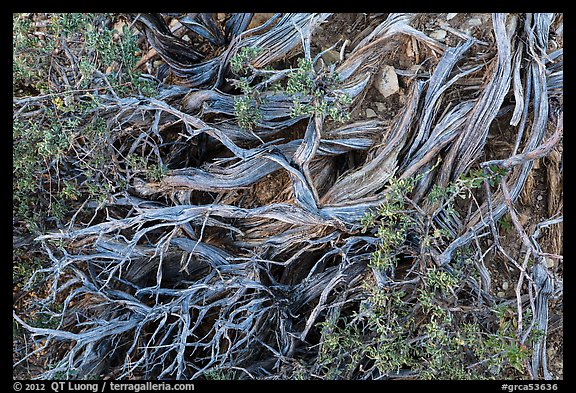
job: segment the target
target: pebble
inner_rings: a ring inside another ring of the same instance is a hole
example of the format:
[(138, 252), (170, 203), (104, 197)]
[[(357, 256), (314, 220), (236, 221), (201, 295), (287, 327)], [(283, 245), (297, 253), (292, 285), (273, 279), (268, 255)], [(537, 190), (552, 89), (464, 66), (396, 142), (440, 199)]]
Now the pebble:
[(177, 18), (173, 18), (170, 22), (169, 26), (172, 31), (175, 31), (178, 25), (182, 25), (181, 24)]
[(540, 201), (544, 198), (543, 197), (542, 195), (538, 195), (537, 198), (538, 201)]
[(502, 288), (505, 292), (509, 287), (509, 283), (505, 281), (505, 282), (502, 283)]
[(554, 268), (555, 264), (554, 260), (551, 258), (546, 258), (546, 264), (548, 268)]
[(468, 21), (468, 25), (471, 26), (480, 26), (482, 24), (482, 20), (478, 18), (473, 18), (469, 20)]
[(458, 13), (448, 13), (446, 17), (447, 20), (450, 20), (454, 18)]
[(367, 109), (366, 110), (366, 116), (369, 118), (377, 117), (377, 115), (375, 111), (373, 109), (369, 108)]
[(381, 102), (376, 102), (374, 103), (376, 107), (379, 112), (385, 112), (387, 108), (385, 104)]
[(502, 291), (499, 291), (497, 294), (497, 295), (499, 298), (503, 298), (505, 295), (506, 294)]
[(340, 59), (340, 55), (338, 51), (334, 50), (328, 50), (322, 54), (322, 59), (327, 63), (325, 64), (330, 65), (336, 63), (341, 60)]
[(377, 89), (384, 98), (386, 98), (398, 92), (399, 89), (398, 78), (396, 73), (394, 67), (387, 65), (383, 65), (378, 73), (375, 81)]
[(430, 37), (439, 41), (445, 40), (447, 33), (445, 30), (439, 29), (437, 30), (436, 30), (431, 33), (430, 32)]

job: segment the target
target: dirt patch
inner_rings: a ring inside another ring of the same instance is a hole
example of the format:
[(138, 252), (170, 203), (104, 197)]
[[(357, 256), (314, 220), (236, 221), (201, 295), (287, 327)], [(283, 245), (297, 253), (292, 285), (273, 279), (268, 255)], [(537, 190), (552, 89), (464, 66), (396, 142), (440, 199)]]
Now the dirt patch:
[(283, 190), (291, 194), (290, 183), (288, 175), (284, 172), (281, 172), (268, 175), (254, 185), (254, 197), (257, 206), (262, 206), (277, 202), (284, 201), (286, 200)]

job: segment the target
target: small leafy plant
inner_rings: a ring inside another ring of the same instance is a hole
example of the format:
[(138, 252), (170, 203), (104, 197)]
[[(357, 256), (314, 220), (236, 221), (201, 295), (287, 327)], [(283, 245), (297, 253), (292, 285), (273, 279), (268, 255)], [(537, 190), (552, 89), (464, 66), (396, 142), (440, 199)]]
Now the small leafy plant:
[[(13, 197), (15, 218), (25, 222), (29, 230), (38, 230), (39, 223), (65, 220), (87, 197), (102, 201), (109, 192), (112, 184), (122, 184), (121, 179), (115, 179), (109, 169), (110, 155), (107, 139), (107, 126), (101, 117), (95, 115), (101, 104), (101, 98), (89, 89), (111, 90), (120, 97), (136, 94), (152, 95), (155, 89), (134, 70), (138, 57), (137, 35), (124, 24), (121, 32), (111, 27), (114, 16), (110, 14), (63, 13), (59, 14), (44, 14), (41, 20), (34, 21), (31, 14), (13, 14), (13, 50), (14, 94), (25, 102), (28, 95), (45, 94), (47, 103), (42, 105), (43, 117), (33, 120), (15, 115), (13, 126)], [(50, 69), (66, 68), (71, 71), (61, 85), (51, 82)], [(84, 175), (69, 176), (63, 172), (63, 168), (78, 170)], [(151, 177), (161, 176), (161, 171), (156, 171)], [(101, 84), (104, 76), (109, 84)], [(49, 195), (46, 200), (40, 195)], [(37, 28), (40, 23), (44, 30)]]
[[(351, 317), (341, 318), (331, 314), (318, 324), (321, 336), (317, 365), (319, 374), (326, 379), (348, 378), (355, 372), (369, 373), (372, 378), (393, 378), (402, 373), (422, 379), (493, 379), (518, 377), (526, 374), (527, 362), (531, 355), (528, 342), (521, 343), (517, 335), (517, 321), (514, 311), (503, 305), (477, 305), (464, 291), (466, 275), (471, 273), (465, 269), (445, 269), (436, 265), (431, 258), (424, 258), (450, 239), (450, 235), (424, 215), (422, 209), (412, 205), (409, 196), (422, 175), (407, 179), (394, 179), (390, 181), (386, 202), (367, 214), (362, 221), (364, 232), (371, 232), (378, 240), (376, 249), (372, 254), (368, 266), (380, 273), (364, 285), (365, 297)], [(485, 171), (474, 170), (452, 183), (445, 189), (435, 188), (431, 200), (442, 202), (445, 210), (454, 211), (454, 201), (457, 196), (466, 197), (486, 181), (494, 187), (504, 173), (500, 171)], [(394, 278), (394, 273), (400, 261), (399, 255), (411, 255), (415, 263), (406, 276)]]
[[(333, 71), (323, 71), (317, 76), (312, 61), (305, 58), (299, 58), (297, 61), (297, 68), (288, 75), (288, 80), (286, 86), (286, 92), (293, 97), (293, 106), (291, 114), (292, 117), (319, 115), (326, 116), (333, 121), (344, 122), (350, 119), (350, 114), (346, 109), (351, 105), (352, 101), (350, 97), (345, 94), (336, 91), (340, 79), (337, 73)], [(311, 97), (311, 103), (303, 103), (303, 97)]]
[[(335, 71), (323, 69), (317, 73), (311, 60), (306, 58), (298, 58), (296, 68), (287, 70), (277, 71), (268, 69), (260, 70), (251, 65), (251, 61), (255, 59), (261, 52), (261, 48), (251, 47), (244, 47), (232, 58), (230, 63), (231, 69), (239, 78), (232, 81), (242, 94), (234, 98), (234, 109), (238, 124), (242, 128), (252, 130), (262, 116), (259, 108), (263, 101), (259, 90), (254, 87), (255, 82), (260, 81), (259, 86), (267, 86), (269, 80), (274, 79), (274, 91), (278, 94), (285, 94), (292, 98), (292, 107), (290, 113), (291, 118), (307, 117), (315, 115), (320, 115), (341, 123), (350, 119), (348, 108), (353, 100), (347, 95), (337, 90), (341, 79)], [(282, 78), (286, 80), (281, 83)]]

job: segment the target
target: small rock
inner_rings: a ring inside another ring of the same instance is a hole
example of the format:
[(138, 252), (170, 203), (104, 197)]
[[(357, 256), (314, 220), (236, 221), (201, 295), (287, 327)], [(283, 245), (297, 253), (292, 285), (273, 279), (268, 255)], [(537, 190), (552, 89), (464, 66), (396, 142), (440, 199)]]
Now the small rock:
[(542, 195), (538, 195), (537, 198), (538, 201), (540, 201), (544, 198), (543, 197)]
[(482, 25), (482, 20), (478, 18), (473, 18), (469, 20), (468, 21), (468, 25), (471, 26), (478, 26)]
[(446, 37), (447, 33), (445, 30), (439, 29), (437, 30), (436, 30), (431, 33), (430, 32), (430, 37), (439, 41), (443, 41)]
[(502, 283), (502, 288), (505, 292), (509, 287), (509, 283), (505, 281), (505, 282)]
[(377, 90), (386, 98), (398, 92), (399, 89), (398, 78), (393, 66), (385, 65), (381, 67), (380, 73), (378, 73), (375, 81)]
[(448, 13), (446, 17), (447, 20), (450, 20), (454, 18), (458, 13)]
[(329, 65), (336, 63), (341, 60), (340, 59), (340, 55), (338, 51), (334, 50), (328, 50), (322, 54), (322, 58), (328, 66)]
[(367, 108), (366, 111), (366, 116), (369, 118), (377, 117), (377, 115), (375, 111), (370, 108)]
[(551, 258), (546, 258), (546, 264), (548, 268), (554, 268), (555, 264), (554, 260)]
[(173, 18), (170, 22), (169, 26), (172, 31), (175, 31), (181, 24), (177, 18)]
[(497, 295), (499, 298), (503, 298), (505, 295), (506, 294), (502, 291), (499, 291), (497, 294)]
[(385, 112), (387, 108), (385, 104), (381, 102), (376, 102), (374, 103), (376, 107), (379, 112)]

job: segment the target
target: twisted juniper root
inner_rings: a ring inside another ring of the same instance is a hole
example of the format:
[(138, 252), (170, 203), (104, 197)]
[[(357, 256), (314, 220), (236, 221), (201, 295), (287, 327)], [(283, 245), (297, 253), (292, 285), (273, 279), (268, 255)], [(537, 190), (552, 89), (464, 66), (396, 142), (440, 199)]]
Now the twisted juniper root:
[[(419, 74), (400, 69), (406, 89), (405, 101), (389, 121), (356, 118), (344, 124), (331, 123), (323, 113), (291, 116), (295, 101), (306, 107), (315, 101), (311, 96), (268, 90), (258, 92), (260, 116), (249, 131), (235, 123), (235, 91), (229, 84), (231, 59), (245, 47), (262, 48), (250, 65), (257, 71), (302, 52), (312, 59), (314, 35), (331, 24), (333, 14), (277, 14), (264, 25), (248, 29), (253, 14), (232, 14), (221, 28), (213, 14), (187, 14), (176, 17), (194, 39), (189, 42), (172, 34), (161, 14), (135, 14), (135, 23), (181, 85), (164, 86), (155, 98), (101, 95), (106, 108), (99, 112), (108, 122), (117, 161), (141, 149), (171, 165), (156, 181), (133, 175), (129, 188), (108, 198), (105, 218), (38, 237), (54, 264), (43, 271), (51, 276), (49, 300), (64, 299), (57, 328), (32, 327), (18, 315), (13, 316), (37, 339), (46, 341), (37, 351), (66, 342), (67, 350), (54, 355), (54, 368), (36, 377), (47, 378), (75, 369), (79, 376), (98, 375), (112, 369), (116, 378), (199, 378), (222, 367), (237, 370), (242, 378), (263, 378), (281, 370), (304, 350), (315, 350), (318, 339), (316, 324), (329, 316), (353, 311), (363, 298), (362, 284), (412, 286), (418, 278), (396, 282), (368, 264), (379, 241), (374, 232), (362, 233), (364, 218), (389, 198), (391, 180), (419, 177), (409, 198), (423, 224), (445, 229), (453, 239), (446, 244), (438, 244), (416, 256), (410, 272), (431, 263), (450, 269), (458, 249), (486, 234), (518, 198), (535, 159), (547, 155), (561, 137), (562, 111), (553, 107), (553, 99), (561, 98), (562, 74), (561, 48), (549, 51), (548, 39), (555, 14), (492, 15), (493, 45), (474, 39), (462, 39), (453, 48), (436, 41), (414, 27), (415, 14), (391, 14), (358, 42), (335, 67), (340, 77), (337, 91), (352, 98), (351, 112), (358, 114), (380, 64), (398, 46), (413, 41), (430, 54)], [(487, 169), (495, 165), (508, 170), (504, 186), (478, 202), (466, 217), (455, 218), (442, 203), (431, 203), (427, 198), (434, 184), (446, 187), (475, 164)], [(503, 119), (508, 110), (516, 144), (508, 159), (481, 161), (495, 121)], [(547, 330), (548, 304), (556, 283), (540, 262), (528, 273), (535, 289), (536, 329)], [(490, 277), (485, 265), (477, 264), (482, 280), (463, 279), (469, 291), (491, 302)], [(545, 339), (535, 343), (531, 369), (534, 377), (550, 378), (545, 357)], [(259, 203), (254, 190), (274, 177), (285, 179), (271, 203)], [(259, 89), (292, 75), (290, 68), (260, 73)], [(192, 44), (207, 41), (220, 50), (214, 58)], [(550, 118), (558, 123), (554, 137), (543, 143)], [(456, 94), (465, 82), (469, 93)], [(505, 103), (513, 96), (513, 108)]]

